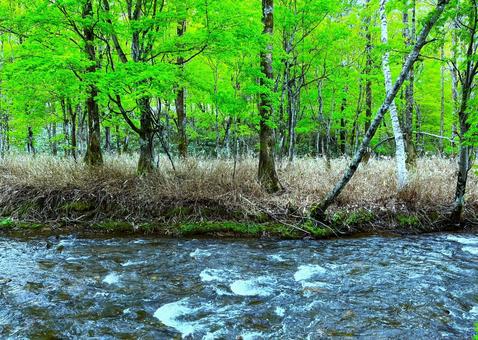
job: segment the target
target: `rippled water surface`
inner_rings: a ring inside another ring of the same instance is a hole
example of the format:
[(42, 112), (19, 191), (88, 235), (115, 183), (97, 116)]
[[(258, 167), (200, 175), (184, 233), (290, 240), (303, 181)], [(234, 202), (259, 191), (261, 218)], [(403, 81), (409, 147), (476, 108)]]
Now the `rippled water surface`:
[(0, 237), (0, 337), (23, 338), (56, 337), (65, 338), (80, 337), (166, 339), (183, 336), (198, 339), (234, 338), (253, 339), (257, 338), (312, 339), (340, 336), (360, 336), (370, 338), (470, 338), (474, 335), (473, 324), (478, 321), (478, 235), (463, 235), (442, 234), (399, 238), (372, 237), (326, 241), (247, 241), (124, 239), (90, 240), (65, 237), (58, 239), (15, 239)]

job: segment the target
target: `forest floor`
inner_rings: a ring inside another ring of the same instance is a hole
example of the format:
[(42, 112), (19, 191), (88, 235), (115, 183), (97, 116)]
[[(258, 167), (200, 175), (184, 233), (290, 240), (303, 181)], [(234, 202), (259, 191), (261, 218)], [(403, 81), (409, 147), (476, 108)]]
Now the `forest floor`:
[[(339, 178), (347, 163), (346, 159), (332, 160), (329, 165), (322, 159), (299, 159), (291, 164), (287, 162), (280, 164), (278, 171), (284, 190), (277, 194), (268, 194), (262, 190), (256, 180), (256, 159), (243, 159), (234, 166), (234, 161), (192, 158), (177, 164), (175, 172), (167, 160), (161, 159), (159, 169), (146, 177), (136, 175), (134, 157), (110, 157), (103, 168), (92, 169), (68, 159), (39, 156), (34, 158), (17, 156), (0, 161), (0, 228), (3, 232), (48, 233), (75, 232), (93, 234), (112, 233), (129, 234), (134, 233), (173, 237), (199, 235), (247, 237), (315, 238), (342, 236), (361, 233), (417, 233), (446, 230), (450, 228), (446, 221), (454, 193), (456, 166), (454, 160), (438, 158), (424, 158), (418, 160), (416, 171), (412, 172), (410, 185), (403, 192), (397, 192), (393, 159), (373, 160), (361, 165), (357, 173), (328, 214), (326, 223), (315, 226), (307, 217), (309, 207), (320, 200)], [(466, 228), (475, 228), (478, 223), (478, 176), (472, 172), (467, 191)]]

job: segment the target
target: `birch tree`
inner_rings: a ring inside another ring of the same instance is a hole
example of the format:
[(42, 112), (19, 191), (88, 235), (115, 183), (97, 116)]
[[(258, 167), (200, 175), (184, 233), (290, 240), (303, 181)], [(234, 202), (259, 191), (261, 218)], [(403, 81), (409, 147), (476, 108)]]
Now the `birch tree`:
[[(408, 173), (406, 165), (406, 156), (404, 139), (398, 115), (398, 111), (394, 100), (392, 100), (389, 108), (394, 136), (396, 149), (395, 151), (395, 155), (397, 182), (397, 186), (399, 191), (405, 188), (408, 183)], [(382, 44), (387, 45), (388, 43), (388, 29), (386, 11), (387, 0), (380, 0), (380, 7), (381, 29), (381, 40)], [(392, 77), (389, 62), (389, 53), (387, 50), (382, 57), (382, 66), (385, 82), (385, 88), (388, 95), (392, 90)]]

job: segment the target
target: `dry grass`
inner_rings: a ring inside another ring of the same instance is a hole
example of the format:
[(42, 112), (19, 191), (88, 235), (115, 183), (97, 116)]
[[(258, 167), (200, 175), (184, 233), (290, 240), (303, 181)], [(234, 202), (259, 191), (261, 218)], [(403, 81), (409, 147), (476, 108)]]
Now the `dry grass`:
[[(0, 214), (43, 221), (50, 221), (60, 218), (83, 220), (98, 218), (140, 220), (154, 219), (168, 221), (184, 218), (204, 219), (219, 218), (232, 218), (247, 219), (267, 215), (274, 218), (299, 219), (304, 216), (312, 203), (319, 201), (338, 179), (347, 163), (345, 159), (333, 160), (329, 169), (324, 160), (301, 159), (292, 164), (280, 164), (278, 172), (285, 191), (276, 195), (270, 195), (262, 191), (256, 180), (256, 160), (246, 159), (238, 163), (233, 181), (234, 165), (232, 161), (204, 159), (191, 159), (176, 165), (177, 171), (173, 171), (166, 159), (161, 159), (159, 170), (149, 176), (138, 177), (135, 171), (136, 161), (134, 157), (108, 158), (103, 168), (93, 170), (69, 160), (42, 156), (36, 158), (16, 157), (0, 160)], [(419, 159), (417, 170), (413, 173), (409, 189), (399, 194), (396, 189), (393, 160), (372, 160), (367, 164), (362, 164), (356, 175), (340, 197), (335, 208), (350, 209), (364, 208), (376, 212), (419, 211), (444, 211), (451, 204), (454, 191), (456, 166), (454, 161), (440, 158)], [(467, 197), (468, 214), (474, 215), (478, 210), (478, 177), (471, 173)]]

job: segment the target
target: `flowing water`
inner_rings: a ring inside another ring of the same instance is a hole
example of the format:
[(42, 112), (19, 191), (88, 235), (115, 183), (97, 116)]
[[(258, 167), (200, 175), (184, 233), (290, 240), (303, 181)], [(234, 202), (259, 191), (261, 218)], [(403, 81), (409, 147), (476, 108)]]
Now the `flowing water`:
[(204, 339), (312, 339), (351, 336), (368, 338), (427, 339), (436, 338), (471, 339), (474, 333), (474, 323), (478, 321), (478, 235), (464, 234), (441, 234), (398, 238), (374, 237), (320, 241), (171, 240), (114, 238), (110, 239), (86, 239), (67, 237), (45, 239), (35, 238), (23, 239), (0, 237), (0, 338), (128, 338), (159, 339), (183, 338)]

